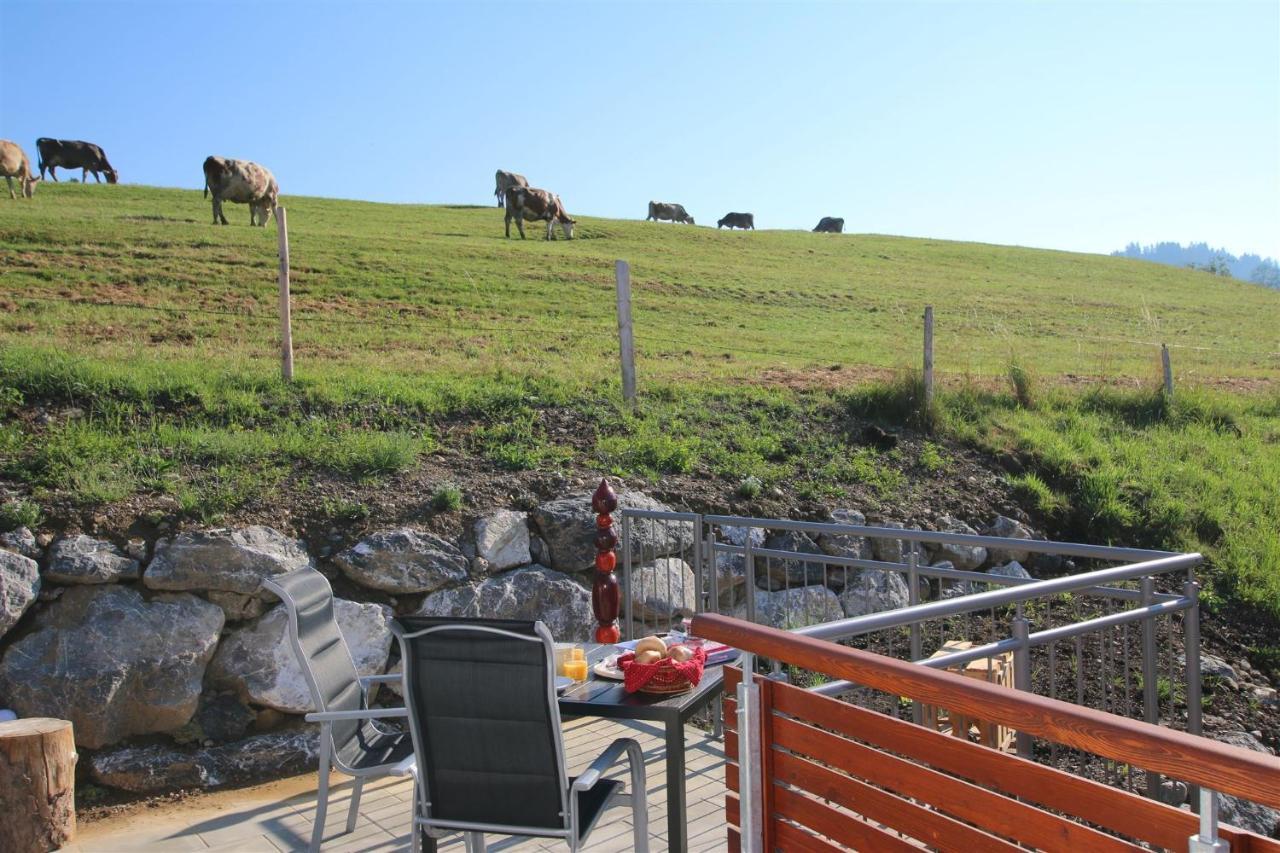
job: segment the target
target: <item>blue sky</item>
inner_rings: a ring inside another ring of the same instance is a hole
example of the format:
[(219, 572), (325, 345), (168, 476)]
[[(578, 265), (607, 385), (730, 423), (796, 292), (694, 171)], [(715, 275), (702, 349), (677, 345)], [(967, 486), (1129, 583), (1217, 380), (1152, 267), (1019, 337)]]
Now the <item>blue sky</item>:
[(118, 2), (0, 0), (0, 137), (17, 140), (33, 155), (36, 136), (85, 139), (101, 143), (126, 182), (200, 188), (200, 162), (210, 153), (256, 160), (274, 170), (284, 192), (377, 200), (484, 204), (491, 199), (493, 171), (507, 167), (560, 194), (572, 214), (643, 218), (648, 199), (680, 201), (704, 224), (731, 210), (752, 211), (760, 227), (809, 228), (823, 215), (843, 216), (848, 230), (1105, 252), (1131, 241), (1200, 241), (1280, 257), (1280, 7), (1279, 3), (541, 3)]

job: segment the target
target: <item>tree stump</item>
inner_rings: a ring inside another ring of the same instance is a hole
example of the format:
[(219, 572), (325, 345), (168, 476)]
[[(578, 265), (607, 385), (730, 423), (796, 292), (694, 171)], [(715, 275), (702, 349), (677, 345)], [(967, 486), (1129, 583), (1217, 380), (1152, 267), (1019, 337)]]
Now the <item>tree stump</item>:
[(64, 719), (32, 718), (0, 723), (0, 850), (21, 853), (55, 851), (73, 841), (76, 826), (74, 792), (76, 754), (72, 724)]

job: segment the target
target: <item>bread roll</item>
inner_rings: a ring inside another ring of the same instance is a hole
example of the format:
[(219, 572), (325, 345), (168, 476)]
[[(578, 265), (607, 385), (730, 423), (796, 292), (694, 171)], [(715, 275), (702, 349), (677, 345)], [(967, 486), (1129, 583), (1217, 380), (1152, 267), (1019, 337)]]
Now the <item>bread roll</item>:
[(637, 644), (635, 650), (638, 658), (640, 653), (647, 650), (651, 650), (657, 652), (660, 658), (666, 656), (667, 650), (665, 642), (660, 638), (656, 636), (651, 636), (641, 639)]
[(645, 649), (647, 650), (637, 652), (635, 656), (635, 661), (640, 664), (657, 664), (663, 659), (663, 655), (657, 651), (652, 649)]
[(669, 651), (669, 655), (672, 660), (678, 662), (684, 662), (692, 659), (694, 653), (692, 649), (684, 645), (673, 645)]

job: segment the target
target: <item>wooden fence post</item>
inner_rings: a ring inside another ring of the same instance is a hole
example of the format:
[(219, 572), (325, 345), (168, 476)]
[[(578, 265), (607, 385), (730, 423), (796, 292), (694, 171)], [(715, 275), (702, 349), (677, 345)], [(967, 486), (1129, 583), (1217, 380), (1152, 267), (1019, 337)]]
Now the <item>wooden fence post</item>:
[(1163, 371), (1163, 376), (1164, 394), (1170, 399), (1172, 399), (1174, 391), (1173, 373), (1172, 373), (1170, 352), (1167, 344), (1161, 343), (1161, 355)]
[(615, 266), (617, 302), (617, 312), (621, 357), (622, 385), (624, 402), (628, 405), (634, 405), (636, 396), (636, 383), (634, 345), (631, 305), (630, 270), (626, 260), (617, 260)]
[(934, 323), (932, 306), (925, 306), (924, 318), (923, 361), (924, 408), (926, 412), (931, 411), (934, 397), (934, 364), (933, 341), (933, 329)]
[(275, 212), (278, 234), (279, 256), (279, 282), (281, 338), (282, 377), (287, 382), (291, 382), (294, 376), (291, 319), (289, 268), (289, 250), (286, 213), (285, 207), (277, 206)]

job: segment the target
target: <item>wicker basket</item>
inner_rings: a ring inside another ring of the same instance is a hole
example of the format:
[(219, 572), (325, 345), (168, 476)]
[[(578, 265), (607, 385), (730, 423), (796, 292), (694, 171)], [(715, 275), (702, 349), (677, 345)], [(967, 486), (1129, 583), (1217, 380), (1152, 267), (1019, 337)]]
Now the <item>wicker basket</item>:
[(623, 655), (618, 660), (618, 666), (624, 674), (624, 686), (627, 691), (661, 695), (673, 695), (688, 691), (699, 683), (705, 666), (706, 654), (702, 649), (693, 649), (693, 657), (688, 661), (677, 663), (667, 657), (656, 664), (641, 664), (636, 662), (634, 652)]

